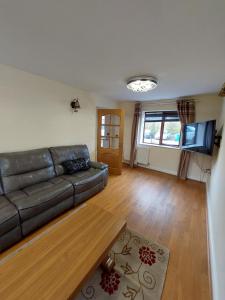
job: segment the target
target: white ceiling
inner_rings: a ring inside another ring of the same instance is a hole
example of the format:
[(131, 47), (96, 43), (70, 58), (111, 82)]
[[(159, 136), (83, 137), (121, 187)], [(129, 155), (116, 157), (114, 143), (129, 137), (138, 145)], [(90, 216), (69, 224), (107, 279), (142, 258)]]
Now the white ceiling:
[[(225, 80), (225, 0), (220, 0), (0, 0), (0, 63), (7, 64), (32, 73), (45, 76), (50, 79), (56, 80), (115, 99), (145, 100), (169, 98), (186, 95), (218, 92)], [(151, 92), (143, 94), (137, 94), (127, 90), (124, 82), (129, 76), (147, 74), (157, 76), (160, 81), (159, 87)]]

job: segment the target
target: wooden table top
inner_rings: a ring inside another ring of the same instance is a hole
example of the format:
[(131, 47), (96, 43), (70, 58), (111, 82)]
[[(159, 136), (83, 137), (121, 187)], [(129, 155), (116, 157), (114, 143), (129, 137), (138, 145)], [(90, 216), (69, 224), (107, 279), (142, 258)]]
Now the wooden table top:
[(44, 232), (26, 244), (20, 249), (13, 252), (8, 256), (0, 256), (0, 300), (6, 300), (18, 299), (29, 300), (68, 299), (79, 291), (82, 285), (104, 258), (121, 231), (125, 228), (126, 222), (106, 211), (94, 205), (86, 204), (73, 212), (59, 222), (49, 227), (46, 233)]

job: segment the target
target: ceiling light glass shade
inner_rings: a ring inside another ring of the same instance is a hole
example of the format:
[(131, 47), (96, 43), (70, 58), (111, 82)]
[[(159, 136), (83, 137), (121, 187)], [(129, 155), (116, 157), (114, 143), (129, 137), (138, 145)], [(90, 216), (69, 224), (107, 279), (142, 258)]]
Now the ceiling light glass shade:
[(147, 92), (156, 88), (158, 84), (158, 80), (156, 78), (148, 76), (139, 76), (137, 77), (133, 77), (127, 80), (127, 88), (135, 92)]

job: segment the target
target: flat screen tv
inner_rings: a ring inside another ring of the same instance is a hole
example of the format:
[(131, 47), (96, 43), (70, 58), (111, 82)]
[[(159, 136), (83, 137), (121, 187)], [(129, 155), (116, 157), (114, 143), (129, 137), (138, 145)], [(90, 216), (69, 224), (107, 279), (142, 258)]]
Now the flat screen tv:
[(185, 124), (184, 129), (182, 143), (182, 149), (191, 151), (198, 152), (209, 155), (212, 155), (215, 138), (216, 128), (216, 121), (214, 120), (198, 123)]

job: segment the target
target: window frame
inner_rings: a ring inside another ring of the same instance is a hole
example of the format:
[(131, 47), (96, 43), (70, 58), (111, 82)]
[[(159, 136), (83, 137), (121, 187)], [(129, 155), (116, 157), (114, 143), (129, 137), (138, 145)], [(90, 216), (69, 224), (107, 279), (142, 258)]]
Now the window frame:
[[(144, 145), (150, 145), (154, 146), (165, 147), (180, 148), (181, 138), (181, 128), (180, 131), (180, 135), (178, 145), (166, 144), (163, 143), (163, 136), (165, 124), (166, 122), (174, 122), (172, 121), (167, 121), (166, 118), (166, 117), (170, 116), (174, 116), (178, 117), (180, 123), (180, 121), (179, 116), (177, 111), (173, 110), (174, 111), (144, 111), (142, 117), (142, 123), (143, 121), (142, 130), (142, 135), (140, 143)], [(161, 123), (160, 127), (160, 131), (159, 144), (145, 142), (144, 139), (145, 133), (145, 129), (146, 123), (153, 123), (153, 122), (157, 123)], [(151, 115), (158, 114), (162, 114), (162, 120), (160, 121), (145, 121), (146, 115), (147, 114), (153, 114)]]

